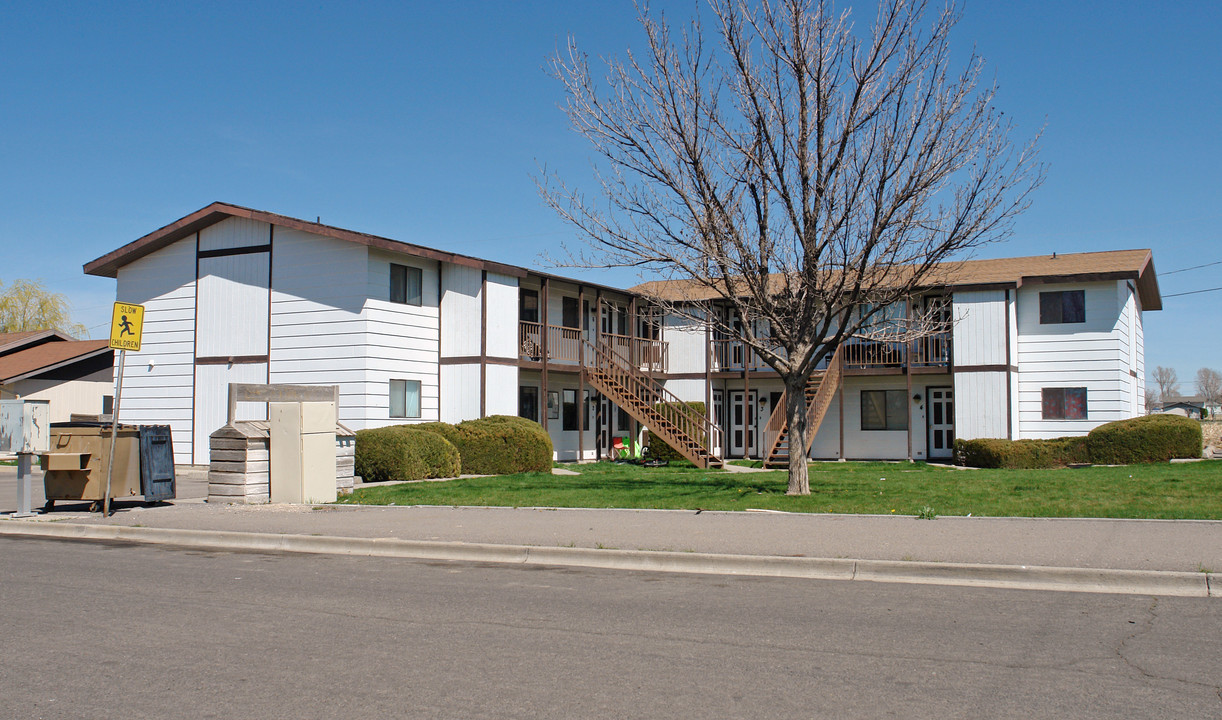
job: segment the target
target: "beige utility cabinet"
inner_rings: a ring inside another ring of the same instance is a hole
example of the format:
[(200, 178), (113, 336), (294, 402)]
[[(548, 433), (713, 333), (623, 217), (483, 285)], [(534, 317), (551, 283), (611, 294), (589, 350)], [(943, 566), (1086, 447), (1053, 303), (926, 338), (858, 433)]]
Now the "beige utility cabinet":
[(270, 500), (274, 503), (318, 503), (333, 502), (337, 499), (336, 480), (336, 406), (334, 402), (309, 401), (305, 402), (269, 402), (270, 446)]

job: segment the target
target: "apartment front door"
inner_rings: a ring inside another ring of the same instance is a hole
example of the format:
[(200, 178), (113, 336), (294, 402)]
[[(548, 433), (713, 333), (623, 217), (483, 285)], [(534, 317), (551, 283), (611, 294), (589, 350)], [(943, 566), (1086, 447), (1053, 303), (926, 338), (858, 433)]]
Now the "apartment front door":
[(929, 444), (928, 455), (930, 459), (949, 459), (953, 457), (954, 426), (953, 389), (949, 387), (943, 388), (927, 388), (928, 402), (928, 430)]
[[(730, 420), (730, 435), (729, 450), (731, 455), (742, 456), (747, 455), (748, 448), (752, 454), (757, 454), (756, 443), (758, 424), (751, 416), (755, 413), (757, 405), (757, 391), (750, 391), (746, 409), (744, 408), (744, 391), (733, 391), (729, 392), (730, 402), (729, 412)], [(747, 419), (753, 420), (748, 424)]]

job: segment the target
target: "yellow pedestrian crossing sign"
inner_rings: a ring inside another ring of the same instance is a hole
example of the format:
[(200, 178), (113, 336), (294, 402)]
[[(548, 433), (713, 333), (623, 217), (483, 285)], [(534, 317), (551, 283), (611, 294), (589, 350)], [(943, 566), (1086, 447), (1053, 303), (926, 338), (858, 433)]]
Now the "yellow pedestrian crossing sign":
[(115, 302), (113, 310), (109, 347), (113, 349), (139, 351), (141, 346), (142, 327), (143, 323), (144, 307), (140, 305)]

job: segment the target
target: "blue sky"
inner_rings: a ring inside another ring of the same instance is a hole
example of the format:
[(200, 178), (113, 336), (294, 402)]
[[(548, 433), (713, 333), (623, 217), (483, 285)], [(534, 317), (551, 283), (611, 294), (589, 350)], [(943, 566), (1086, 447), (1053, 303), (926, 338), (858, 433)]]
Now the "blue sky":
[[(539, 253), (573, 236), (538, 199), (532, 179), (541, 164), (579, 181), (588, 176), (589, 150), (566, 126), (560, 86), (543, 71), (547, 56), (571, 33), (591, 56), (614, 54), (642, 45), (631, 0), (520, 2), (264, 3), (10, 2), (0, 5), (0, 239), (5, 250), (0, 279), (37, 278), (71, 298), (77, 318), (102, 336), (114, 296), (114, 281), (83, 276), (80, 265), (213, 201), (220, 200), (517, 264), (540, 267)], [(964, 50), (974, 44), (1001, 86), (998, 104), (1015, 120), (1021, 138), (1045, 127), (1041, 152), (1049, 175), (1009, 242), (982, 250), (980, 257), (1152, 247), (1164, 294), (1222, 286), (1222, 265), (1181, 273), (1167, 272), (1222, 259), (1222, 145), (1217, 126), (1222, 108), (1222, 4), (1211, 2), (975, 2), (968, 2), (955, 39)], [(1147, 366), (1170, 365), (1187, 381), (1204, 365), (1222, 369), (1221, 292), (1169, 298), (1146, 318)], [(692, 1), (652, 3), (673, 18), (688, 18), (703, 5)], [(622, 273), (590, 276), (592, 280), (627, 285), (637, 278)], [(859, 23), (873, 12), (859, 4)]]

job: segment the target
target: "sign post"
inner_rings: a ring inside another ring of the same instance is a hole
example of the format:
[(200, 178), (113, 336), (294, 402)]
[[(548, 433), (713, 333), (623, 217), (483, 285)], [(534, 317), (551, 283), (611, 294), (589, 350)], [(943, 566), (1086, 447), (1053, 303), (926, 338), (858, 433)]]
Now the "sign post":
[(111, 441), (107, 467), (106, 486), (103, 502), (103, 516), (108, 517), (111, 512), (110, 507), (113, 466), (118, 422), (121, 401), (122, 381), (125, 363), (125, 354), (127, 350), (140, 351), (141, 344), (144, 309), (142, 305), (115, 302), (113, 309), (109, 347), (119, 350), (119, 361), (115, 381), (114, 405), (112, 409), (111, 428)]

